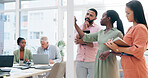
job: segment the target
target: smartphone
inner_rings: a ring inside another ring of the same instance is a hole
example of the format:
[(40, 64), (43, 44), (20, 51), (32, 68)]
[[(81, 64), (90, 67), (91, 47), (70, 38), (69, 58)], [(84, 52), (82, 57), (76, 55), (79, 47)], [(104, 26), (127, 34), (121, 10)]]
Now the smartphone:
[(90, 32), (90, 30), (83, 30), (83, 32), (89, 34)]

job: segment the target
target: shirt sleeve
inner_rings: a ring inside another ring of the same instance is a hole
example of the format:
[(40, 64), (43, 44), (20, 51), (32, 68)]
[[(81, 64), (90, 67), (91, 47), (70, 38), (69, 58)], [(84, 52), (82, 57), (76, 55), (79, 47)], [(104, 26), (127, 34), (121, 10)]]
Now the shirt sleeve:
[(37, 53), (38, 55), (39, 53), (39, 48), (38, 46)]
[(98, 48), (98, 42), (92, 42), (93, 46), (94, 47)]
[(29, 49), (29, 61), (32, 62), (33, 61), (33, 57), (31, 51)]
[(82, 39), (84, 40), (82, 41), (89, 42), (94, 42), (98, 40), (98, 35), (100, 31), (99, 31), (95, 33), (85, 34), (84, 35)]
[(121, 33), (120, 31), (117, 35), (118, 38), (119, 36), (122, 40), (123, 36), (122, 31)]
[(18, 63), (16, 61), (16, 51), (13, 52), (14, 56), (14, 63)]
[[(99, 44), (98, 46), (98, 42), (92, 42), (94, 47), (98, 48)], [(99, 26), (96, 27), (96, 32), (100, 31), (102, 28)]]
[(61, 55), (59, 49), (55, 46), (56, 58), (54, 61), (53, 59), (54, 63), (61, 62)]
[(133, 31), (132, 36), (133, 42), (132, 46), (128, 48), (130, 53), (131, 54), (135, 56), (135, 57), (139, 59), (142, 58), (147, 47), (148, 37), (148, 32), (146, 28), (141, 26), (137, 26)]

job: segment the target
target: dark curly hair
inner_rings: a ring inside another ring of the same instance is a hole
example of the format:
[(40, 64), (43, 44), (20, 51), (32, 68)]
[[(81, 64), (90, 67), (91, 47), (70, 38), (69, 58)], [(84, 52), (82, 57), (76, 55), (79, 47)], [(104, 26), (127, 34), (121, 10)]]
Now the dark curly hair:
[(98, 13), (96, 9), (92, 8), (88, 9), (94, 12), (95, 12), (96, 18), (98, 14)]
[(26, 40), (25, 39), (20, 37), (17, 39), (17, 43), (19, 46), (19, 44), (22, 40)]

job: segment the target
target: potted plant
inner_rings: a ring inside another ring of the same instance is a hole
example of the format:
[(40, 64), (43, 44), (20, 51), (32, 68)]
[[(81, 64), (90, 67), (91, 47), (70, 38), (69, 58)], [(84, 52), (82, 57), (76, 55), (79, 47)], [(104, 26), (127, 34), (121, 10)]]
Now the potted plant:
[(59, 40), (61, 41), (58, 41), (57, 46), (59, 49), (61, 56), (63, 62), (64, 54), (63, 50), (65, 46), (65, 42), (63, 40)]

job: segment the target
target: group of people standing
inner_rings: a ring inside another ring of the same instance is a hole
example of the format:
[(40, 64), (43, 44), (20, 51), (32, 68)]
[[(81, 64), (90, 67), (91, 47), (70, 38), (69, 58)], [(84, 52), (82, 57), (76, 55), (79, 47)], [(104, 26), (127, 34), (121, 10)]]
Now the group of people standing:
[[(76, 31), (77, 34), (75, 38), (75, 43), (78, 44), (78, 48), (76, 62), (76, 70), (77, 78), (120, 78), (119, 72), (116, 55), (122, 56), (121, 57), (121, 63), (123, 70), (123, 78), (148, 78), (148, 71), (144, 56), (144, 52), (146, 51), (148, 42), (148, 30), (147, 23), (145, 18), (144, 11), (142, 5), (139, 1), (135, 0), (129, 1), (131, 2), (126, 3), (126, 7), (125, 10), (128, 21), (133, 23), (133, 26), (130, 27), (126, 33), (127, 34), (124, 34), (124, 30), (122, 22), (118, 14), (115, 10), (107, 10), (107, 11), (103, 13), (100, 24), (103, 26), (106, 26), (106, 29), (102, 29), (95, 24), (94, 25), (94, 20), (98, 19), (97, 18), (97, 11), (93, 8), (89, 9), (86, 14), (84, 24), (79, 27), (76, 22), (77, 20), (75, 16), (75, 19), (74, 26), (77, 32)], [(117, 37), (119, 37), (123, 39), (130, 47), (121, 47), (115, 44), (111, 41)], [(87, 34), (83, 32), (85, 30), (90, 30), (90, 34)], [(117, 26), (115, 29), (114, 24), (115, 20), (117, 22)], [(104, 44), (105, 42), (107, 45), (106, 47)]]

